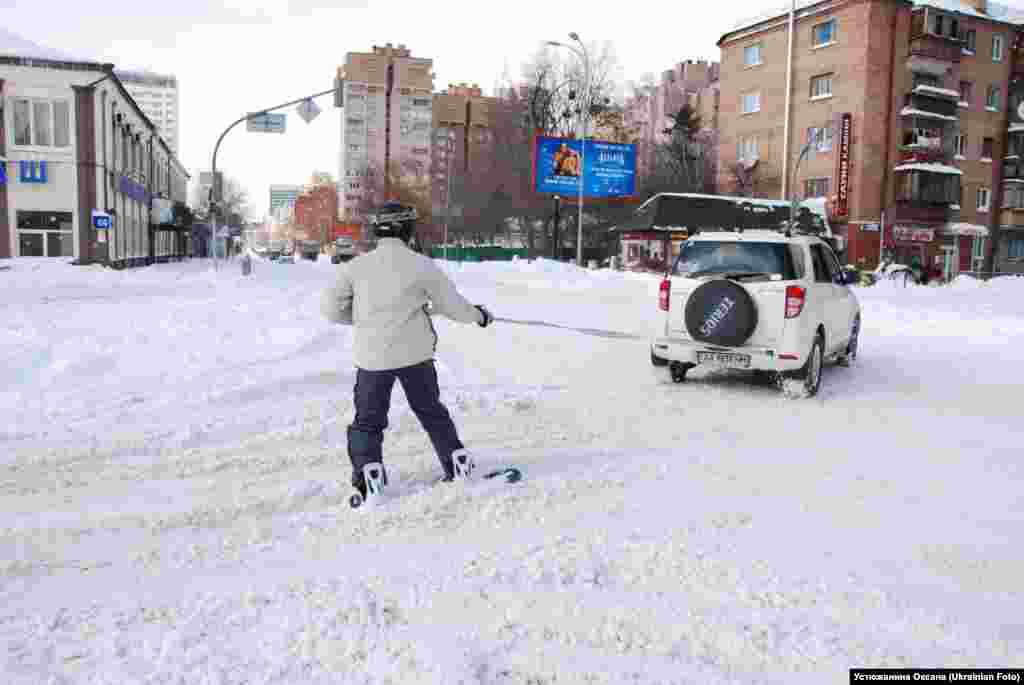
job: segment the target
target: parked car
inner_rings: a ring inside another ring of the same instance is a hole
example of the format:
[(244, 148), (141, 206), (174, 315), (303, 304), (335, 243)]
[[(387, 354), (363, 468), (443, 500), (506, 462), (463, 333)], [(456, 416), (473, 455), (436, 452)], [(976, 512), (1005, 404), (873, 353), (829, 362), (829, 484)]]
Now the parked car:
[(354, 258), (356, 252), (353, 238), (349, 236), (338, 236), (334, 242), (334, 252), (331, 257), (331, 261), (334, 265)]
[(673, 382), (683, 382), (688, 371), (698, 365), (750, 370), (775, 377), (798, 379), (806, 395), (814, 396), (820, 388), (823, 363), (832, 360), (849, 366), (857, 356), (862, 311), (850, 286), (854, 280), (844, 271), (828, 243), (818, 236), (767, 230), (729, 232), (702, 232), (683, 243), (669, 275), (660, 283), (659, 306), (662, 314), (651, 344), (651, 362), (656, 366), (668, 366)]

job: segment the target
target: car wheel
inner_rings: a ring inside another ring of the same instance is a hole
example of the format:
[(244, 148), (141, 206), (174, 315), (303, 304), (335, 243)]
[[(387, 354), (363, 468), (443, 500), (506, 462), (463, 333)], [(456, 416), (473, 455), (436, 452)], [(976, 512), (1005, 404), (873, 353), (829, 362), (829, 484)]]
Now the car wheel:
[(669, 366), (670, 375), (673, 382), (676, 383), (680, 383), (684, 382), (689, 366), (679, 362), (672, 362)]
[(859, 335), (861, 324), (860, 316), (858, 315), (853, 322), (850, 340), (847, 346), (845, 353), (839, 357), (838, 363), (842, 366), (847, 367), (851, 366), (855, 363), (858, 353), (859, 339)]
[(824, 346), (821, 334), (816, 336), (806, 363), (802, 368), (795, 373), (793, 377), (801, 382), (803, 393), (808, 397), (814, 397), (820, 389)]
[(658, 367), (664, 367), (668, 365), (668, 360), (660, 357), (656, 356), (652, 348), (651, 353), (651, 362), (653, 366)]

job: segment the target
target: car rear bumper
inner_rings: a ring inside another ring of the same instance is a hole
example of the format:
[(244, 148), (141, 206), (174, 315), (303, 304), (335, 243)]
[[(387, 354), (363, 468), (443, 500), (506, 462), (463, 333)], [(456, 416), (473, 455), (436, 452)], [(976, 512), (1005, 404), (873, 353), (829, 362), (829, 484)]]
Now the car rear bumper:
[(705, 352), (741, 355), (749, 356), (750, 360), (749, 366), (732, 366), (732, 368), (748, 368), (752, 370), (777, 371), (791, 371), (801, 368), (805, 362), (804, 355), (762, 346), (747, 346), (731, 347), (717, 346), (679, 338), (656, 337), (652, 339), (652, 353), (656, 356), (667, 360), (695, 365), (702, 364), (716, 365), (716, 362), (698, 362), (699, 353)]

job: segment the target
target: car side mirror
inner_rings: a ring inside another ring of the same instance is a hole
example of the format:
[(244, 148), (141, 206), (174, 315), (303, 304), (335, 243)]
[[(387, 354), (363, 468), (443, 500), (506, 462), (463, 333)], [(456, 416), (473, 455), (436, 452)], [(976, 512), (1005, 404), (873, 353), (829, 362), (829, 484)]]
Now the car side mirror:
[(845, 271), (841, 271), (834, 277), (833, 282), (838, 285), (849, 285), (853, 283), (853, 275)]

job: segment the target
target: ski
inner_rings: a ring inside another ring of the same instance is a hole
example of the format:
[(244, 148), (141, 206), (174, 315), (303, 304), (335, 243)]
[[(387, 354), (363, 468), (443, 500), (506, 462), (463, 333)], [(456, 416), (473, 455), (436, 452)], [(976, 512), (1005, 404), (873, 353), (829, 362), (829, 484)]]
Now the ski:
[[(471, 483), (475, 481), (494, 481), (512, 484), (521, 481), (523, 477), (522, 470), (515, 466), (507, 466), (491, 470), (478, 477), (474, 477), (465, 481)], [(351, 509), (359, 509), (369, 502), (377, 503), (383, 499), (388, 499), (382, 496), (382, 491), (377, 487), (369, 486), (369, 479), (367, 497), (363, 497), (361, 493), (357, 491), (350, 496), (349, 501)], [(428, 485), (428, 488), (446, 482), (454, 482), (439, 479)], [(414, 488), (412, 492), (418, 491), (422, 488)]]

